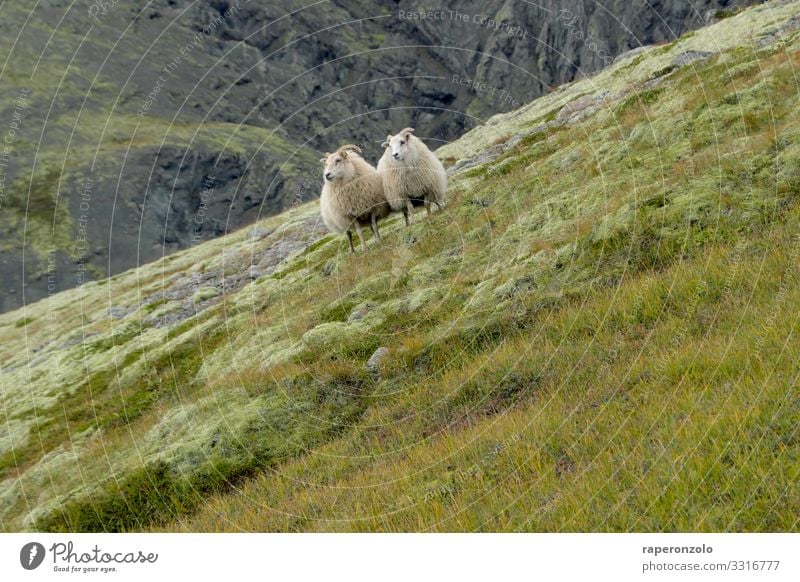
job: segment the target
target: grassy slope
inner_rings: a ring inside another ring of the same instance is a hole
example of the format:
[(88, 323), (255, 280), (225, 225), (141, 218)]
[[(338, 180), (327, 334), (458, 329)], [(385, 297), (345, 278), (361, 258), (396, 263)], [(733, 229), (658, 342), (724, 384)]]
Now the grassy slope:
[[(264, 239), (236, 233), (104, 282), (93, 283), (0, 318), (0, 376), (7, 433), (0, 435), (0, 508), (4, 529), (382, 530), (796, 530), (800, 504), (798, 359), (800, 124), (797, 119), (800, 2), (764, 5), (625, 62), (491, 122), (439, 151), (456, 162), (511, 143), (497, 158), (453, 175), (447, 209), (404, 230), (396, 217), (385, 229), (387, 240), (364, 255), (349, 256), (344, 241), (309, 232), (317, 205), (307, 205), (263, 223)], [(221, 276), (236, 278), (259, 252), (291, 243), (294, 252), (251, 283), (222, 294)], [(605, 98), (565, 123), (552, 122), (561, 106), (586, 93)], [(711, 59), (673, 70), (672, 58), (689, 49), (713, 50)], [(184, 295), (171, 293), (191, 271), (218, 275)], [(377, 346), (390, 347), (378, 382), (364, 367)], [(107, 315), (111, 305), (130, 309), (120, 320)], [(172, 322), (168, 317), (192, 307), (198, 314)], [(759, 39), (776, 31), (783, 33), (759, 49)]]

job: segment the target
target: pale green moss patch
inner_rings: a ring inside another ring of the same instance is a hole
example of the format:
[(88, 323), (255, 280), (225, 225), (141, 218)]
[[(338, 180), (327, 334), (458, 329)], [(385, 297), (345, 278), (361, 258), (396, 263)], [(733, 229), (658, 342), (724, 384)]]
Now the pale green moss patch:
[(193, 300), (196, 304), (207, 300), (212, 299), (220, 295), (220, 291), (215, 287), (201, 287), (194, 293)]

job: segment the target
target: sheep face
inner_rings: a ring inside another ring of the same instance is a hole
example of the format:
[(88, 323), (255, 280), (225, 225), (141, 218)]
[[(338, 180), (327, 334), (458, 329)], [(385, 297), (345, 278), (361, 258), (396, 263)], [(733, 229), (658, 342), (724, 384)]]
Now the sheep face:
[(351, 179), (355, 176), (356, 170), (346, 151), (330, 154), (320, 160), (324, 165), (324, 170), (323, 174), (326, 181), (331, 182), (339, 180), (346, 180)]
[(405, 130), (394, 136), (388, 137), (384, 143), (391, 151), (392, 158), (397, 161), (404, 161), (410, 158), (413, 154), (413, 148), (409, 147), (410, 141), (412, 139), (411, 130)]

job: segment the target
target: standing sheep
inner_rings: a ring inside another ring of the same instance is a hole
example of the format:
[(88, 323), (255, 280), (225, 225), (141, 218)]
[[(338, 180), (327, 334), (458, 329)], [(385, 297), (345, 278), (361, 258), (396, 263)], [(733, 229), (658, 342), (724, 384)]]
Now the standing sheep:
[(361, 226), (370, 225), (376, 239), (381, 241), (376, 222), (390, 213), (390, 208), (384, 195), (381, 177), (374, 168), (359, 155), (361, 151), (359, 147), (354, 145), (345, 145), (333, 153), (328, 153), (320, 160), (324, 165), (324, 182), (320, 199), (320, 208), (323, 221), (328, 228), (337, 233), (346, 233), (351, 252), (354, 252), (352, 233), (350, 229), (354, 226), (359, 237), (362, 250), (366, 252), (366, 246)]
[(431, 214), (431, 201), (441, 209), (444, 202), (447, 185), (447, 175), (442, 164), (421, 140), (412, 134), (415, 130), (411, 128), (406, 128), (394, 136), (389, 135), (382, 145), (386, 149), (377, 166), (378, 172), (382, 175), (385, 194), (387, 200), (393, 211), (402, 211), (407, 225), (414, 205), (424, 204), (428, 215)]

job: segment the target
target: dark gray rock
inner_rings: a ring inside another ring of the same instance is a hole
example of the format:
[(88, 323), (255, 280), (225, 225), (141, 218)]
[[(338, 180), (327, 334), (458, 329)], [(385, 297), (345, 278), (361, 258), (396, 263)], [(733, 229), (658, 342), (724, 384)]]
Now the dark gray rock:
[(596, 104), (598, 100), (592, 95), (584, 95), (564, 106), (559, 112), (557, 116), (557, 121), (564, 121), (575, 115)]
[(124, 307), (117, 306), (113, 306), (107, 309), (108, 316), (114, 319), (121, 319), (128, 315), (131, 309)]
[(787, 20), (783, 27), (781, 29), (782, 34), (786, 34), (794, 31), (800, 29), (800, 15), (796, 15)]
[[(145, 298), (144, 304), (163, 299), (176, 304), (176, 308), (163, 315), (147, 317), (144, 322), (159, 328), (173, 326), (220, 302), (226, 293), (234, 293), (255, 279), (269, 275), (278, 270), (285, 260), (294, 254), (307, 248), (327, 233), (325, 229), (317, 219), (309, 219), (299, 228), (290, 230), (285, 236), (271, 244), (263, 246), (255, 250), (246, 248), (239, 251), (232, 248), (226, 251), (225, 260), (225, 271), (218, 269), (209, 269), (203, 272), (195, 271), (170, 279), (170, 285), (165, 291)], [(212, 288), (218, 293), (211, 293)]]
[(267, 229), (259, 227), (254, 227), (248, 231), (247, 236), (250, 239), (260, 240), (270, 235), (275, 230), (271, 229)]
[(671, 64), (676, 67), (682, 67), (691, 64), (707, 60), (715, 54), (712, 52), (705, 51), (690, 50), (681, 53), (674, 58)]
[(389, 348), (385, 347), (378, 347), (369, 359), (366, 365), (366, 369), (370, 372), (375, 374), (379, 374), (380, 366), (382, 361), (388, 356), (390, 352)]
[(347, 320), (348, 323), (361, 320), (377, 305), (371, 302), (368, 302), (364, 304), (359, 306), (352, 311)]
[(453, 174), (462, 171), (493, 161), (499, 157), (504, 150), (503, 144), (497, 144), (473, 157), (460, 160), (446, 171), (449, 174)]

